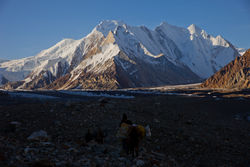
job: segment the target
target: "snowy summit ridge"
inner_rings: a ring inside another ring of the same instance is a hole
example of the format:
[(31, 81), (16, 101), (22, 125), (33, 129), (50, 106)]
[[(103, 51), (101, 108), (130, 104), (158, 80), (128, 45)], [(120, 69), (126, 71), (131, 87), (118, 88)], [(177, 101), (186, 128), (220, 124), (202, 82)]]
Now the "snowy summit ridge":
[(105, 88), (109, 89), (117, 88), (147, 86), (157, 86), (167, 84), (175, 84), (196, 82), (209, 77), (236, 57), (239, 53), (232, 44), (220, 36), (214, 37), (209, 34), (197, 26), (193, 24), (187, 28), (183, 28), (171, 25), (165, 22), (162, 23), (153, 30), (149, 29), (145, 26), (132, 26), (128, 25), (123, 22), (114, 20), (101, 21), (86, 37), (78, 40), (70, 39), (65, 39), (48, 49), (42, 51), (35, 56), (12, 61), (0, 62), (0, 74), (10, 81), (18, 81), (15, 85), (11, 84), (7, 84), (6, 88), (31, 89), (43, 88), (50, 89), (94, 88), (92, 89)]
[(110, 31), (114, 32), (117, 27), (119, 26), (123, 26), (125, 29), (126, 25), (125, 23), (121, 21), (111, 20), (105, 20), (103, 21), (102, 21), (94, 28), (95, 30), (100, 32), (103, 33), (104, 36), (106, 37), (108, 35), (109, 31)]
[(189, 30), (190, 34), (201, 34), (201, 33), (203, 30), (201, 28), (194, 24), (191, 24), (187, 29)]

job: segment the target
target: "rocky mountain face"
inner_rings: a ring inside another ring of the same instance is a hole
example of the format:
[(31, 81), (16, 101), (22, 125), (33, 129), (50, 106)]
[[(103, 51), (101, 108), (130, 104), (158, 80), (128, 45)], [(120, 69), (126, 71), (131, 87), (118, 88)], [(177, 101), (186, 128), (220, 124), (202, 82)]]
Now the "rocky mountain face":
[(82, 89), (110, 89), (134, 87), (159, 86), (169, 84), (179, 84), (199, 82), (203, 79), (207, 78), (213, 74), (232, 60), (239, 55), (238, 50), (230, 43), (220, 36), (215, 37), (208, 35), (205, 31), (194, 25), (189, 26), (187, 29), (174, 26), (164, 23), (155, 28), (155, 30), (151, 30), (144, 26), (135, 27), (114, 20), (112, 21), (104, 21), (95, 27), (89, 35), (79, 40), (67, 39), (62, 40), (54, 46), (41, 52), (37, 56), (14, 60), (0, 63), (0, 74), (10, 81), (17, 81), (6, 84), (3, 88), (28, 89), (36, 89), (40, 88), (47, 89), (73, 89), (77, 88)]
[(250, 88), (250, 49), (246, 51), (246, 53), (242, 56), (238, 57), (220, 70), (211, 77), (204, 82), (201, 86), (203, 87), (214, 88)]

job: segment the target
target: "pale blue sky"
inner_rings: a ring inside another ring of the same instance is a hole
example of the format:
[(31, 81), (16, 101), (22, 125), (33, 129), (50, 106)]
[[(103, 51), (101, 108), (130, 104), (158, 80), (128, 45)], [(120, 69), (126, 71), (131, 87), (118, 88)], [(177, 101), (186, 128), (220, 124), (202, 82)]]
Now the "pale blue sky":
[(0, 0), (0, 58), (5, 59), (14, 59), (36, 55), (39, 52), (52, 46), (64, 38), (80, 39), (86, 35), (102, 20), (120, 20), (130, 25), (144, 25), (152, 29), (164, 21), (177, 26), (186, 27), (191, 24), (195, 24), (204, 29), (211, 35), (221, 35), (235, 45), (239, 47), (250, 48), (250, 0)]

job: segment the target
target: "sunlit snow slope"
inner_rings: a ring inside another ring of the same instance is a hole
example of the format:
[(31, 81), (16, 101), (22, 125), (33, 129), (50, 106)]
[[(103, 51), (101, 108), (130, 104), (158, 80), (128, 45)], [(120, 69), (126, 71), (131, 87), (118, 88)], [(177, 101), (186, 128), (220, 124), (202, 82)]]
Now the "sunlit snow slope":
[(229, 42), (220, 36), (214, 37), (208, 34), (200, 28), (192, 24), (187, 29), (163, 23), (154, 29), (153, 31), (144, 26), (130, 26), (122, 22), (113, 20), (103, 21), (95, 27), (89, 35), (79, 40), (65, 39), (59, 42), (51, 48), (42, 51), (35, 56), (21, 59), (4, 62), (0, 62), (0, 75), (5, 77), (8, 81), (20, 81), (13, 87), (10, 83), (7, 88), (31, 89), (42, 88), (60, 89), (83, 88), (98, 88), (102, 87), (111, 88), (134, 87), (145, 86), (157, 86), (167, 84), (194, 83), (209, 77), (236, 57), (240, 55), (237, 49)]

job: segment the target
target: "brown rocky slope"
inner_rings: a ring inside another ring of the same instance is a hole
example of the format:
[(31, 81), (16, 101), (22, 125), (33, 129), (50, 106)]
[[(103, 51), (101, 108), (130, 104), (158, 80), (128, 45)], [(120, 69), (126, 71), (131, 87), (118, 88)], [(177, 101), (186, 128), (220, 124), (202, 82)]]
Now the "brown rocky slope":
[(248, 49), (244, 55), (239, 57), (238, 57), (220, 70), (211, 77), (204, 82), (201, 86), (201, 87), (212, 88), (239, 88), (241, 89), (250, 88), (250, 49)]

